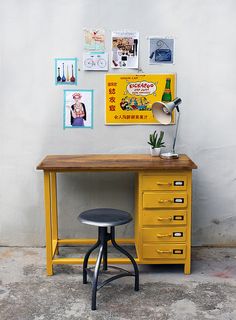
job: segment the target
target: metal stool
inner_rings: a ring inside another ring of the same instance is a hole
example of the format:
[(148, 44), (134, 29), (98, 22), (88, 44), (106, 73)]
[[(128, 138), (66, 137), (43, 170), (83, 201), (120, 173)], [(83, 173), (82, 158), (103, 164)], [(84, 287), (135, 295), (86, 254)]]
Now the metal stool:
[[(127, 276), (135, 276), (135, 283), (134, 290), (137, 291), (139, 290), (139, 274), (138, 267), (133, 257), (125, 250), (116, 243), (115, 238), (115, 226), (121, 225), (130, 222), (132, 218), (129, 213), (124, 211), (115, 209), (107, 208), (101, 208), (99, 209), (94, 209), (86, 211), (81, 213), (78, 218), (82, 223), (91, 225), (98, 226), (98, 239), (96, 243), (89, 250), (86, 254), (84, 258), (83, 267), (83, 283), (86, 284), (87, 282), (87, 275), (91, 278), (92, 282), (92, 300), (91, 309), (96, 311), (96, 295), (97, 291), (105, 285), (116, 279)], [(111, 240), (112, 245), (119, 251), (128, 257), (133, 265), (134, 269), (134, 273), (128, 271), (117, 267), (112, 267), (114, 268), (123, 271), (123, 273), (118, 274), (109, 278), (101, 283), (98, 283), (98, 279), (102, 257), (103, 259), (103, 270), (107, 270), (108, 267), (107, 262), (107, 242)], [(94, 270), (94, 272), (89, 268), (87, 267), (90, 254), (97, 248), (99, 246), (99, 251), (97, 259)], [(110, 233), (108, 233), (107, 227), (110, 227)]]

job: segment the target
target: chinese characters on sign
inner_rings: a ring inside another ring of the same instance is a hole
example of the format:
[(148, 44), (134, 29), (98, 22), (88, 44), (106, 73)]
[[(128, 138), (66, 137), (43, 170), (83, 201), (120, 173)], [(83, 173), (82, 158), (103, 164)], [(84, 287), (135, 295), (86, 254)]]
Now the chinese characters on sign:
[[(163, 101), (167, 102), (173, 100), (175, 97), (175, 74), (148, 74), (134, 75), (130, 74), (122, 75), (113, 75), (111, 74), (106, 76), (106, 124), (114, 125), (133, 124), (158, 124), (158, 123), (153, 116), (152, 111), (152, 104), (157, 101)], [(174, 114), (171, 123), (174, 124)]]

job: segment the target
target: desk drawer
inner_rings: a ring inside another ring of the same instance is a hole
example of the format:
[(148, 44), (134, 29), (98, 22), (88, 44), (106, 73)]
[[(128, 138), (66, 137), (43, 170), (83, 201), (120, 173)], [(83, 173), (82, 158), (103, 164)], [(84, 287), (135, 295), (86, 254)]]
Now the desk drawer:
[(184, 192), (167, 192), (163, 193), (157, 192), (144, 192), (143, 195), (143, 208), (183, 208), (187, 207), (187, 194)]
[(186, 245), (184, 244), (144, 244), (143, 247), (143, 258), (156, 259), (184, 259), (186, 256)]
[(176, 227), (172, 226), (174, 227), (169, 227), (149, 228), (143, 228), (142, 231), (142, 235), (143, 241), (144, 243), (149, 242), (182, 242), (186, 241), (186, 228), (184, 227)]
[(185, 176), (157, 176), (159, 175), (154, 176), (150, 175), (151, 176), (147, 175), (142, 177), (142, 189), (145, 190), (168, 190), (172, 191), (177, 190), (175, 191), (182, 190), (186, 190), (187, 186), (187, 177)]
[(147, 210), (143, 210), (142, 217), (142, 225), (151, 225), (155, 226), (166, 225), (186, 225), (187, 214), (186, 210), (177, 210), (171, 209), (173, 210), (160, 209), (156, 210), (148, 209)]

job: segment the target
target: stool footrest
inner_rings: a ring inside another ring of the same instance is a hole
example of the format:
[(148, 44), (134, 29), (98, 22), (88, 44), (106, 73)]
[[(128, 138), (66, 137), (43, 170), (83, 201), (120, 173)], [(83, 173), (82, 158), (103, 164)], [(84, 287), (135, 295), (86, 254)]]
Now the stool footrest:
[[(108, 265), (108, 269), (114, 269), (119, 271), (128, 272), (133, 273), (127, 270), (116, 266)], [(109, 270), (102, 270), (100, 266), (99, 272), (101, 273), (105, 273)], [(86, 270), (90, 270), (92, 271), (95, 267), (96, 266), (91, 266), (93, 267), (86, 268)]]
[(104, 281), (100, 284), (98, 285), (97, 290), (101, 289), (102, 287), (115, 280), (123, 277), (130, 276), (135, 276), (135, 275), (127, 271), (128, 272), (118, 274), (118, 275), (113, 276)]
[[(128, 276), (135, 276), (135, 274), (131, 272), (121, 268), (117, 267), (110, 266), (107, 268), (111, 268), (116, 269), (123, 272), (116, 275), (112, 276), (111, 277), (107, 279), (102, 282), (99, 282), (97, 285), (97, 290), (101, 289), (103, 287), (109, 283), (117, 279)], [(93, 281), (94, 272), (90, 269), (93, 269), (93, 267), (91, 268), (86, 268), (87, 275), (88, 275), (91, 281)], [(105, 273), (106, 273), (107, 269), (105, 272), (101, 270), (100, 269), (100, 274)]]

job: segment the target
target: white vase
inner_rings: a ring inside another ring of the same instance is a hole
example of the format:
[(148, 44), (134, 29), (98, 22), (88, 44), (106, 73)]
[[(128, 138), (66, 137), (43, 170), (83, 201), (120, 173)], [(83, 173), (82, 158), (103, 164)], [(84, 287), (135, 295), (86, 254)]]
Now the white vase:
[(161, 148), (154, 148), (154, 150), (151, 146), (150, 148), (151, 156), (157, 156), (155, 157), (160, 156)]

